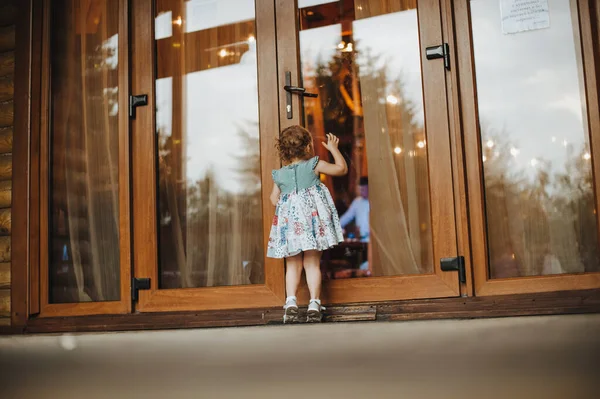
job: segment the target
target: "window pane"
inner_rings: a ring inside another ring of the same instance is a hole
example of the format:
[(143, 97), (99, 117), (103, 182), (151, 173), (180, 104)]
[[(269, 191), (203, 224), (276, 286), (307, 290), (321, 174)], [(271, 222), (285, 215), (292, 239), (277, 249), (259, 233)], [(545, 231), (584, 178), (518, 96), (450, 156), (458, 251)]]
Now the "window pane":
[(470, 0), (484, 175), (490, 269), (490, 275), (494, 278), (600, 271), (600, 253), (591, 162), (590, 146), (578, 14), (576, 1), (549, 0), (549, 27), (506, 34), (502, 32), (516, 30), (505, 22), (503, 30), (501, 12), (497, 0)]
[(118, 172), (118, 91), (121, 87), (118, 78), (118, 0), (93, 1), (55, 0), (52, 5), (51, 82), (51, 147), (49, 253), (50, 303), (61, 303), (120, 300)]
[(264, 283), (264, 253), (258, 112), (257, 65), (254, 1), (248, 0), (192, 1), (175, 0), (156, 0), (156, 48), (157, 54), (156, 111), (159, 169), (159, 224), (160, 288), (210, 287)]
[(333, 196), (345, 231), (345, 242), (324, 254), (322, 264), (324, 278), (338, 279), (351, 277), (390, 276), (429, 273), (433, 272), (433, 256), (427, 151), (422, 85), (419, 29), (416, 0), (398, 1), (349, 0), (341, 2), (308, 2), (300, 11), (300, 50), (303, 84), (307, 91), (319, 93), (318, 99), (304, 98), (305, 125), (313, 134), (319, 156), (329, 160), (328, 152), (317, 143), (324, 140), (327, 133), (336, 134), (340, 139), (340, 149), (349, 163), (349, 175), (338, 178), (323, 177)]

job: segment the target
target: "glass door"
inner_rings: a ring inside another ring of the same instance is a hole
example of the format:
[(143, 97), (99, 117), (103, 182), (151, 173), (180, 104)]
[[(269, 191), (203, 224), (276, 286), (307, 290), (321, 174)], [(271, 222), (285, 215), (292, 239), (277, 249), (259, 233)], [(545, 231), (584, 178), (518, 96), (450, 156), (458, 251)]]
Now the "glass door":
[[(489, 295), (591, 289), (600, 288), (600, 243), (598, 211), (600, 204), (598, 186), (600, 174), (600, 123), (598, 95), (598, 45), (598, 17), (592, 0), (549, 0), (529, 11), (532, 16), (522, 20), (515, 15), (517, 5), (503, 2), (501, 7), (493, 0), (465, 0), (454, 3), (463, 107), (466, 166), (468, 181), (478, 183), (469, 185), (473, 258), (476, 296)], [(552, 50), (543, 46), (552, 42)]]
[[(315, 142), (323, 141), (327, 132), (339, 136), (341, 149), (349, 165), (349, 175), (339, 178), (322, 177), (333, 195), (345, 233), (345, 243), (323, 255), (324, 300), (329, 303), (340, 303), (459, 296), (459, 280), (456, 272), (442, 272), (441, 259), (457, 257), (457, 246), (446, 85), (446, 59), (428, 59), (426, 48), (444, 52), (439, 0), (341, 0), (337, 1), (313, 0), (283, 1), (276, 1), (280, 114), (281, 128), (294, 124), (302, 124), (313, 134)], [(283, 85), (300, 86), (319, 97), (303, 97), (287, 94)], [(328, 153), (317, 142), (314, 147), (323, 150), (318, 155), (327, 159)]]
[(215, 309), (269, 307), (281, 304), (283, 300), (283, 262), (265, 259), (265, 251), (273, 209), (268, 204), (268, 193), (263, 186), (270, 178), (270, 171), (278, 166), (273, 145), (279, 130), (277, 94), (274, 3), (270, 1), (232, 0), (207, 1), (161, 0), (148, 1), (134, 0), (132, 4), (132, 94), (148, 96), (148, 107), (138, 107), (132, 126), (133, 211), (134, 271), (136, 278), (149, 278), (150, 289), (139, 293), (138, 311)]
[(52, 0), (44, 3), (43, 16), (45, 30), (42, 44), (42, 114), (39, 141), (40, 169), (40, 270), (39, 303), (41, 317), (126, 313), (131, 311), (130, 288), (130, 256), (129, 147), (127, 101), (129, 78), (127, 1)]

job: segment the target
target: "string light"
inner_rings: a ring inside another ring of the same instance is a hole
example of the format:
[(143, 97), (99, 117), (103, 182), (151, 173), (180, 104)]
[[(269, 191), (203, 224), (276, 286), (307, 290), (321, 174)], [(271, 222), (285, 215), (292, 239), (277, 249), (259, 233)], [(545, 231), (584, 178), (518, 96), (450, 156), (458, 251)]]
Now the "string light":
[(400, 155), (402, 151), (401, 147), (395, 147), (394, 150), (395, 153), (399, 155), (399, 153)]
[(228, 54), (228, 52), (224, 49), (223, 49), (219, 51), (219, 56), (222, 57), (222, 58), (227, 56)]
[(510, 154), (514, 157), (517, 157), (520, 151), (516, 148), (512, 147), (510, 150)]
[(490, 147), (490, 149), (494, 147), (495, 144), (493, 140), (489, 139), (491, 140), (488, 140), (486, 144), (489, 149)]
[(394, 105), (398, 104), (399, 101), (397, 97), (391, 94), (387, 96), (386, 101), (391, 104)]
[(426, 146), (426, 142), (424, 141), (420, 141), (417, 143), (417, 147), (421, 149), (422, 149)]
[(588, 152), (584, 154), (583, 157), (584, 160), (590, 160), (591, 158), (591, 154)]
[(487, 161), (487, 158), (484, 154), (482, 157), (482, 161), (485, 162)]
[(182, 25), (183, 21), (182, 22), (182, 17), (180, 16), (175, 20), (174, 19), (173, 24), (180, 26)]
[(248, 38), (249, 43), (250, 42), (254, 42), (255, 41), (255, 37), (252, 35), (251, 34)]

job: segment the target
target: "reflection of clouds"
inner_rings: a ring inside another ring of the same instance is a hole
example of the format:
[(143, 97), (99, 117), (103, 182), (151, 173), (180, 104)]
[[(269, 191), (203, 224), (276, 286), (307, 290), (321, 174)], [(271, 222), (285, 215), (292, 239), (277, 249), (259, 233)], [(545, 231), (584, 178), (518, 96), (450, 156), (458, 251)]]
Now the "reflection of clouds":
[(574, 46), (579, 43), (579, 37), (575, 36), (569, 0), (549, 0), (551, 23), (550, 28), (511, 35), (502, 35), (500, 12), (497, 0), (470, 0), (471, 8), (476, 69), (477, 87), (480, 117), (487, 122), (483, 127), (485, 135), (487, 129), (494, 131), (504, 131), (507, 140), (519, 147), (520, 154), (513, 166), (514, 171), (522, 169), (532, 177), (537, 173), (531, 167), (531, 159), (545, 159), (551, 162), (551, 172), (563, 172), (568, 153), (562, 143), (566, 139), (577, 152), (585, 146), (588, 139), (583, 123), (585, 109), (581, 99), (583, 92), (579, 78), (579, 68), (580, 53)]
[(109, 116), (114, 116), (118, 115), (118, 87), (111, 87), (107, 88), (103, 88), (103, 95), (109, 99), (109, 105), (110, 107), (109, 112)]
[(186, 32), (193, 32), (236, 23), (255, 19), (255, 1), (247, 0), (190, 0), (186, 2), (186, 18), (185, 25)]
[(299, 9), (313, 6), (318, 5), (335, 2), (339, 0), (298, 0), (298, 7)]
[(173, 22), (172, 11), (168, 11), (162, 13), (155, 18), (155, 40), (165, 39), (172, 36)]
[(104, 41), (102, 45), (102, 49), (109, 55), (103, 59), (103, 65), (107, 66), (109, 69), (113, 70), (118, 67), (118, 34), (116, 34)]
[(157, 130), (162, 136), (166, 137), (171, 136), (172, 132), (171, 126), (172, 120), (172, 77), (166, 77), (168, 78), (157, 79), (155, 83), (156, 109), (156, 124)]
[(365, 56), (364, 51), (368, 48), (373, 56), (382, 55), (375, 67), (386, 67), (388, 83), (400, 77), (403, 84), (403, 95), (416, 106), (414, 123), (422, 125), (424, 120), (421, 69), (420, 42), (418, 32), (418, 23), (416, 10), (408, 10), (359, 20), (353, 22), (354, 36), (357, 43), (357, 50), (361, 56)]
[(583, 123), (583, 120), (581, 98), (578, 93), (573, 93), (569, 94), (565, 94), (563, 97), (548, 104), (550, 109), (562, 109), (571, 112), (574, 116), (578, 118), (581, 123)]
[[(187, 99), (186, 104), (187, 120), (186, 129), (187, 145), (187, 180), (194, 181), (204, 177), (209, 168), (213, 167), (216, 178), (224, 189), (235, 192), (239, 190), (239, 177), (236, 169), (240, 167), (238, 159), (239, 154), (247, 154), (258, 150), (244, 148), (244, 142), (238, 135), (238, 128), (248, 126), (248, 122), (258, 122), (258, 94), (256, 65), (251, 63), (226, 66), (188, 74), (186, 79)], [(258, 137), (258, 130), (247, 132)]]
[(299, 35), (300, 49), (302, 60), (303, 73), (304, 77), (315, 75), (314, 70), (319, 62), (326, 64), (332, 59), (338, 50), (336, 46), (340, 43), (341, 37), (341, 24), (332, 25), (300, 31)]
[(526, 85), (531, 85), (548, 84), (553, 83), (558, 77), (556, 71), (552, 69), (548, 68), (540, 68), (532, 73), (532, 74), (523, 80)]

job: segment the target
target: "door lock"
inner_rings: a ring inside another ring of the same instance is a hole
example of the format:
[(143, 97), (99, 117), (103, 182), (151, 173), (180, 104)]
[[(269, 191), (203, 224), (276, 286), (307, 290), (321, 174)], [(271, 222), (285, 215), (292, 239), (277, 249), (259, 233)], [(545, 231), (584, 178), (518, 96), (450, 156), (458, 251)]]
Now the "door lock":
[(144, 106), (148, 105), (148, 96), (146, 95), (131, 95), (129, 99), (129, 116), (132, 120), (136, 118), (136, 108), (140, 106)]

